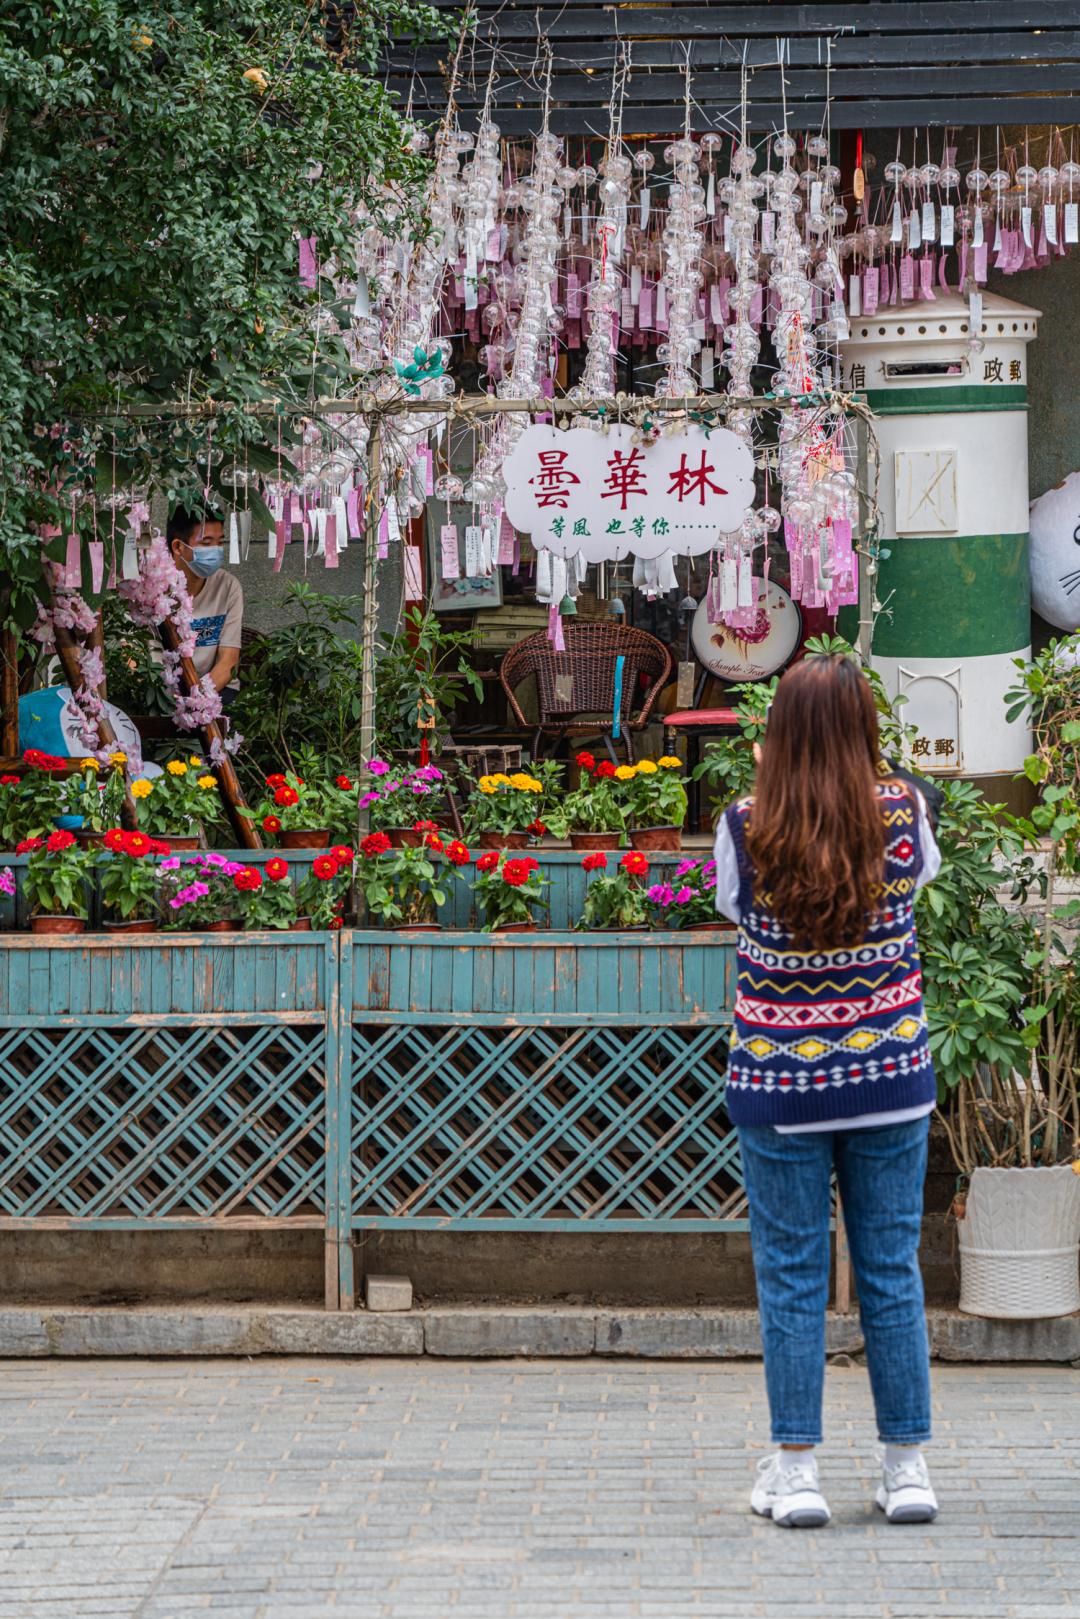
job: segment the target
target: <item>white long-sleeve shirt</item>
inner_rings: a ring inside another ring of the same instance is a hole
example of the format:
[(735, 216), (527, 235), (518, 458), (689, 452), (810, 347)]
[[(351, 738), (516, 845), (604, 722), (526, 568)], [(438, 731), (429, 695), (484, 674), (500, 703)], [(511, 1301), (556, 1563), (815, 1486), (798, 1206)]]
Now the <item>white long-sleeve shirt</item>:
[[(736, 924), (740, 923), (739, 897), (740, 881), (736, 851), (726, 816), (722, 816), (718, 827), (714, 847), (716, 867), (715, 899), (717, 911)], [(815, 1122), (811, 1124), (774, 1126), (780, 1133), (788, 1134), (816, 1132), (840, 1128), (847, 1129), (878, 1127), (917, 1119), (932, 1111), (934, 1103), (924, 1103), (912, 1107)], [(915, 888), (922, 887), (937, 875), (941, 866), (941, 855), (930, 826), (925, 799), (916, 792), (919, 808), (919, 835), (922, 854), (922, 865)]]

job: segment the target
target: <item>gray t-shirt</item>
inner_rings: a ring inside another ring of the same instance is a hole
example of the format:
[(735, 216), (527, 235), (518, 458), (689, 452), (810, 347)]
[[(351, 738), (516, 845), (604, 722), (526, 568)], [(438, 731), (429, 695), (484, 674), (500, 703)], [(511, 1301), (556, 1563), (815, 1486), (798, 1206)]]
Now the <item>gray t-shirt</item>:
[(193, 659), (195, 668), (200, 677), (208, 673), (216, 661), (220, 648), (240, 648), (243, 617), (243, 591), (238, 578), (222, 568), (204, 581), (201, 589), (192, 600), (192, 627), (196, 643)]

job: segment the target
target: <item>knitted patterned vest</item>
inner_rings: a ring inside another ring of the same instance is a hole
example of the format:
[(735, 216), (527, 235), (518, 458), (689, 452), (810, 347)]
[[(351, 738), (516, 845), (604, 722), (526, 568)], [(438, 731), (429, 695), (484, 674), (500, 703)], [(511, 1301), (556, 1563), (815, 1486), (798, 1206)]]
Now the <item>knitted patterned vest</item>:
[(917, 803), (903, 786), (888, 781), (877, 788), (886, 830), (886, 863), (881, 906), (861, 945), (843, 949), (799, 950), (769, 907), (768, 894), (754, 895), (754, 879), (745, 844), (745, 831), (753, 812), (752, 798), (734, 803), (726, 813), (739, 865), (738, 979), (726, 1096), (729, 1118), (744, 1125), (805, 1124), (915, 1106), (935, 1100), (936, 1088), (924, 1011), (913, 912), (916, 880), (923, 864)]

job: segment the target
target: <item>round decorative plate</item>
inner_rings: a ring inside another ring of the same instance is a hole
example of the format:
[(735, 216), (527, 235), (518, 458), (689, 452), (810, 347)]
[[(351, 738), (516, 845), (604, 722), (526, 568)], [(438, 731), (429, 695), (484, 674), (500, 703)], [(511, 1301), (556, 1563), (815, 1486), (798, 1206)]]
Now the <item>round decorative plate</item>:
[(750, 631), (738, 631), (724, 624), (709, 624), (705, 599), (698, 604), (692, 626), (692, 639), (695, 652), (702, 665), (718, 678), (733, 682), (752, 682), (767, 679), (787, 663), (798, 647), (802, 631), (801, 613), (789, 594), (775, 583), (756, 578), (754, 582), (758, 609), (756, 623)]

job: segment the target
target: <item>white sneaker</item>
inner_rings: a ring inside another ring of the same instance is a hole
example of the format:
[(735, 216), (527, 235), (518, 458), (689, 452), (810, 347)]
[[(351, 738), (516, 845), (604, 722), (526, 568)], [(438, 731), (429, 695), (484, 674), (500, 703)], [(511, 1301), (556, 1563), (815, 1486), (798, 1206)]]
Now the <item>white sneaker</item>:
[(938, 1513), (938, 1504), (930, 1482), (926, 1462), (920, 1454), (914, 1461), (905, 1462), (890, 1469), (882, 1464), (882, 1482), (875, 1495), (876, 1506), (883, 1511), (889, 1523), (917, 1523), (934, 1521)]
[(785, 1527), (814, 1528), (829, 1523), (831, 1514), (819, 1487), (817, 1464), (811, 1451), (798, 1464), (782, 1466), (779, 1452), (758, 1463), (759, 1478), (752, 1491), (751, 1500), (752, 1510), (759, 1515), (771, 1517), (774, 1522)]

